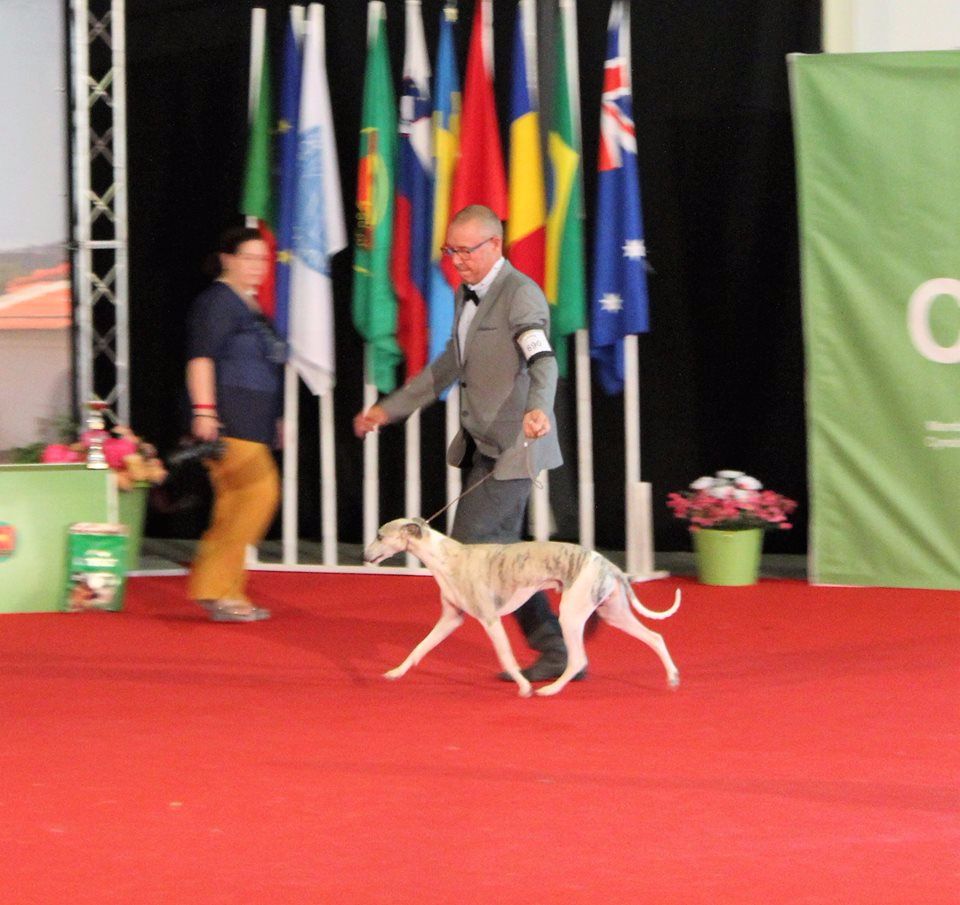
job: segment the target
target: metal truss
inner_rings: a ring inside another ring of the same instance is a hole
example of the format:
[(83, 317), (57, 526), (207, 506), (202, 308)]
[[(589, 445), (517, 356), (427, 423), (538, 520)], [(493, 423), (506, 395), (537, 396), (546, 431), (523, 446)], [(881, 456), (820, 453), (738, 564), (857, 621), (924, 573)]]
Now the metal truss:
[(77, 403), (81, 408), (94, 397), (106, 401), (108, 418), (128, 425), (130, 418), (128, 304), (128, 259), (125, 43), (125, 0), (71, 0), (71, 77), (73, 100), (73, 164), (74, 240), (73, 275), (75, 298), (75, 364)]

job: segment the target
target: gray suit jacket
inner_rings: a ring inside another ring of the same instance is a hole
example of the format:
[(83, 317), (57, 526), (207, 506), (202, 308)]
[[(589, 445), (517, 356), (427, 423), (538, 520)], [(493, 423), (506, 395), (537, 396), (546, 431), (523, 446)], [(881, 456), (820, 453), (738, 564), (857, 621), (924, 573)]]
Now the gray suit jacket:
[[(392, 422), (406, 418), (414, 411), (437, 400), (447, 387), (459, 380), (461, 430), (448, 449), (448, 464), (461, 465), (467, 449), (467, 433), (472, 436), (480, 452), (496, 460), (494, 477), (499, 480), (534, 478), (543, 469), (552, 469), (562, 464), (553, 409), (557, 379), (556, 359), (551, 355), (536, 357), (528, 364), (515, 338), (529, 328), (541, 328), (549, 337), (549, 306), (538, 284), (505, 262), (483, 299), (467, 333), (462, 366), (456, 328), (464, 305), (462, 286), (456, 291), (453, 333), (444, 351), (421, 372), (401, 388), (379, 402)], [(525, 412), (539, 408), (549, 416), (552, 430), (545, 436), (528, 442), (523, 434), (522, 421)]]

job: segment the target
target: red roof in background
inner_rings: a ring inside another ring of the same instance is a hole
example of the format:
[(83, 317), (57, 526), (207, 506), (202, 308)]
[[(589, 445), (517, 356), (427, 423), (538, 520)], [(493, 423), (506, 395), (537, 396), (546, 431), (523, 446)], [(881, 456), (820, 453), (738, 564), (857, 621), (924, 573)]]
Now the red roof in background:
[(70, 280), (70, 265), (66, 262), (51, 268), (39, 269), (28, 275), (10, 280), (0, 298), (0, 330), (21, 330), (25, 329), (40, 330), (63, 329), (70, 326), (72, 319), (72, 302)]

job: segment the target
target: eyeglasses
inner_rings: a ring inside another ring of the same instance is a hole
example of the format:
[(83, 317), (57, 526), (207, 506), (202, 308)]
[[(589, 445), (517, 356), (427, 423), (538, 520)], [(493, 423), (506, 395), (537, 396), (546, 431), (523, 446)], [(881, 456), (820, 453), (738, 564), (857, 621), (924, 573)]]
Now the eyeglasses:
[(440, 250), (445, 255), (451, 257), (458, 255), (462, 257), (468, 256), (474, 253), (485, 244), (496, 237), (491, 236), (470, 247), (460, 247), (442, 246)]

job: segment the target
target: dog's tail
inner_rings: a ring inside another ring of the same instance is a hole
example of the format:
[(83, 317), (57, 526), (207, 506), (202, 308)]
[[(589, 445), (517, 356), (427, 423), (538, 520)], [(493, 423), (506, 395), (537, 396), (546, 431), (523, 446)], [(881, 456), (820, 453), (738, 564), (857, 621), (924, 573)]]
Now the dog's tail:
[(634, 592), (628, 579), (624, 575), (623, 582), (626, 595), (631, 604), (638, 613), (650, 619), (662, 620), (668, 618), (678, 611), (681, 600), (681, 592), (679, 588), (676, 589), (673, 603), (670, 608), (664, 611), (653, 611), (646, 608), (640, 601)]

